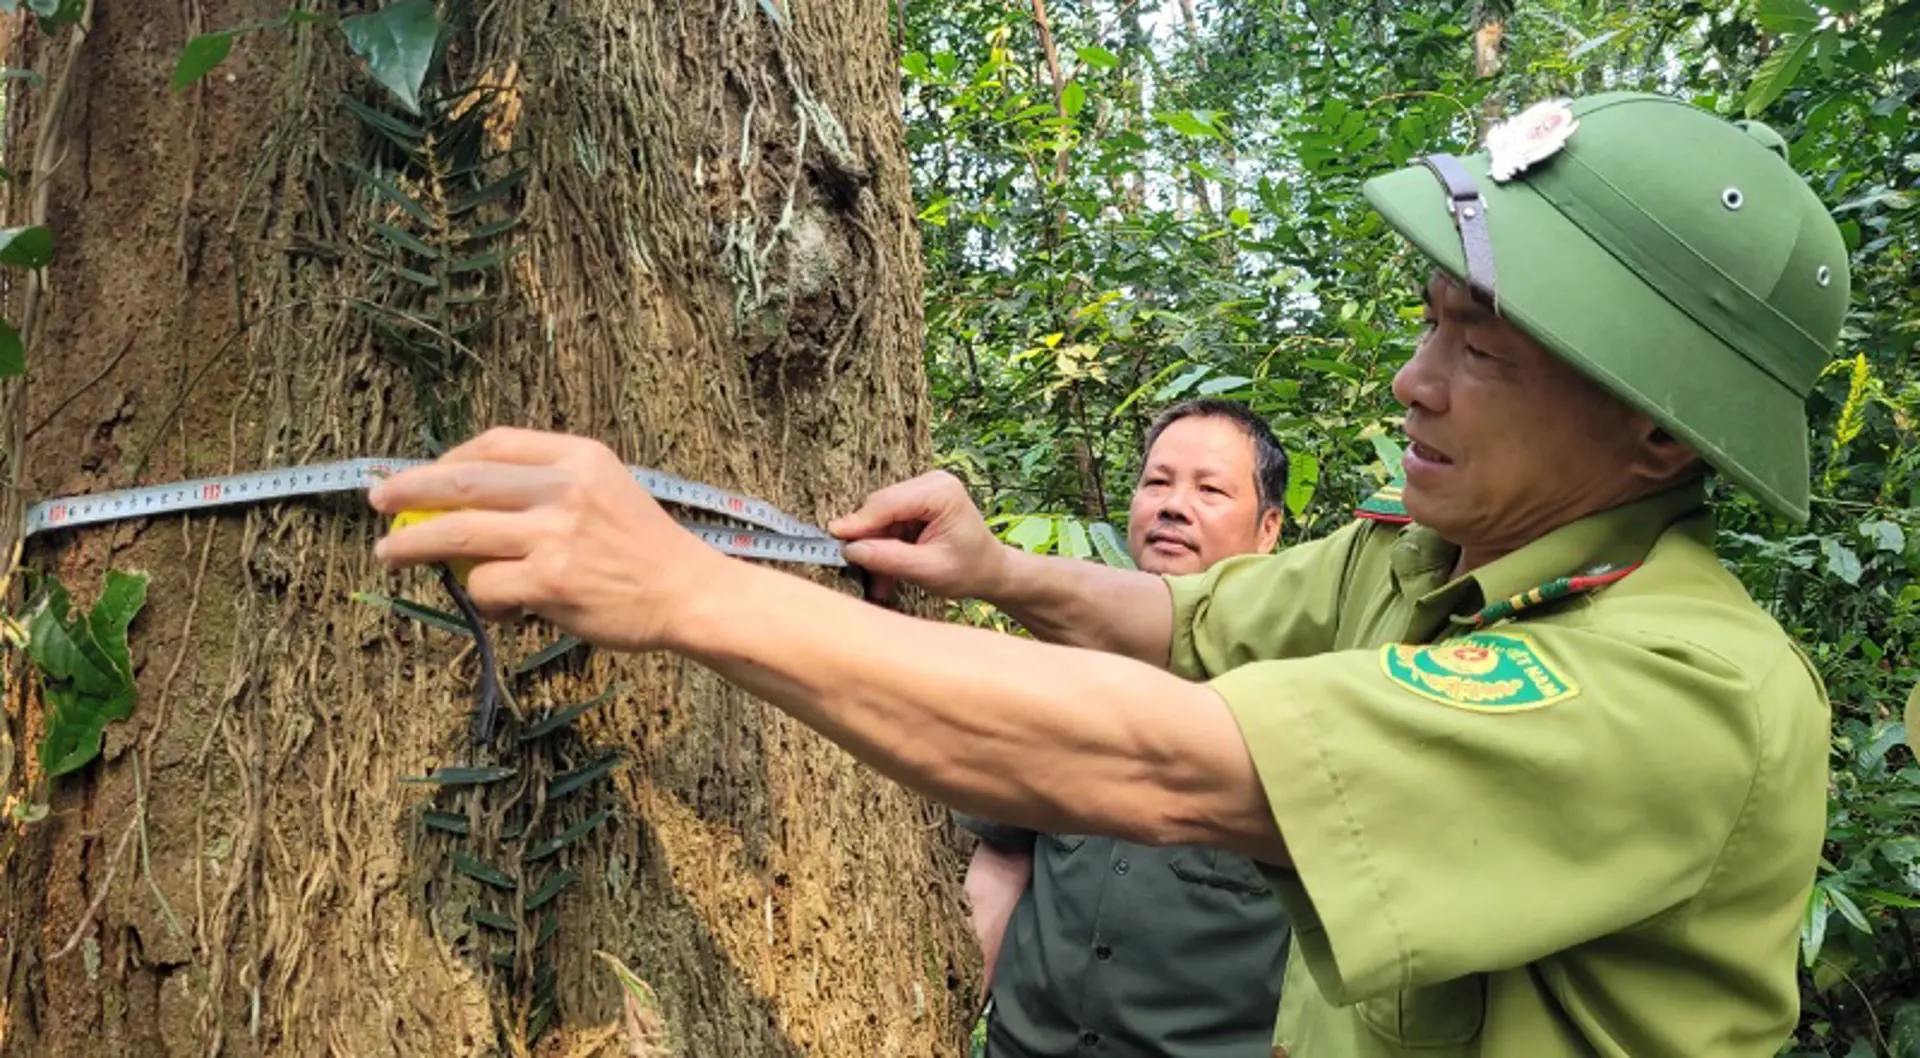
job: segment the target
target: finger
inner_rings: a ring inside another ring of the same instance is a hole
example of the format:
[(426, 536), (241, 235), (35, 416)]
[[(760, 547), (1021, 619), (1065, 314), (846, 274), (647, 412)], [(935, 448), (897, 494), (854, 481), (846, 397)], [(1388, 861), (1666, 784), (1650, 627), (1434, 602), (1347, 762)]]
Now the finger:
[(437, 462), (444, 463), (475, 462), (510, 463), (527, 465), (550, 464), (599, 444), (594, 440), (573, 435), (514, 427), (493, 427), (445, 452)]
[(917, 521), (930, 521), (952, 503), (948, 475), (936, 472), (883, 488), (869, 495), (856, 511), (833, 520), (827, 527), (829, 532), (843, 539), (857, 539), (880, 535), (899, 523)]
[(368, 502), (378, 511), (389, 514), (404, 510), (441, 510), (467, 508), (506, 510), (523, 510), (553, 496), (565, 482), (564, 473), (550, 466), (529, 466), (500, 463), (468, 462), (428, 464), (412, 468), (376, 484), (368, 493)]
[(530, 589), (533, 582), (529, 563), (517, 561), (496, 561), (478, 565), (469, 576), (466, 586), (467, 594), (477, 610), (490, 621), (501, 622), (511, 620), (536, 609)]
[(533, 518), (525, 514), (482, 510), (460, 510), (429, 521), (417, 523), (389, 534), (376, 542), (375, 557), (390, 568), (462, 559), (483, 563), (520, 559), (532, 552), (537, 527)]

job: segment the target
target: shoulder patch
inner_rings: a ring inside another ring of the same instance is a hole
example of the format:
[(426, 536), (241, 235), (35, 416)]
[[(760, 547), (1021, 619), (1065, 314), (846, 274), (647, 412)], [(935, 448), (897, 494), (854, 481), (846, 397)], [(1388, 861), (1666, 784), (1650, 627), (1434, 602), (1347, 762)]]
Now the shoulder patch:
[(1355, 509), (1356, 518), (1399, 524), (1404, 524), (1411, 521), (1402, 501), (1403, 479), (1397, 477), (1372, 494)]
[(1578, 696), (1580, 687), (1546, 657), (1529, 636), (1516, 633), (1476, 632), (1440, 643), (1425, 645), (1389, 644), (1381, 649), (1380, 662), (1387, 679), (1422, 697), (1454, 707), (1481, 712), (1514, 712), (1543, 708)]

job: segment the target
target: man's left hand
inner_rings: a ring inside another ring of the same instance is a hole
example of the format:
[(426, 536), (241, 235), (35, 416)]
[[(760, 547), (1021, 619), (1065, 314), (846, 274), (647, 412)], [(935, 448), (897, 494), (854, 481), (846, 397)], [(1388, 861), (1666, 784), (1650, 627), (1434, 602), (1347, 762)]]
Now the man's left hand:
[(725, 558), (673, 522), (606, 445), (587, 439), (520, 429), (497, 428), (451, 450), (435, 463), (407, 470), (375, 486), (368, 495), (372, 507), (388, 515), (404, 510), (448, 510), (447, 514), (394, 531), (376, 545), (376, 557), (391, 567), (465, 559), (477, 562), (467, 581), (467, 591), (480, 611), (495, 619), (523, 611), (538, 614), (589, 643), (617, 650), (643, 650), (669, 646), (676, 613)]

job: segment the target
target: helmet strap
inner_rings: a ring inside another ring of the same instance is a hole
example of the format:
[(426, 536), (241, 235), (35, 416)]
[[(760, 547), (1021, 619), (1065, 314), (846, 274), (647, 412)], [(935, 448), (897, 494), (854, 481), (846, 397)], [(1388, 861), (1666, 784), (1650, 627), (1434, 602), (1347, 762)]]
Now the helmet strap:
[(1497, 308), (1496, 272), (1492, 243), (1486, 224), (1486, 204), (1473, 178), (1457, 158), (1451, 155), (1435, 154), (1422, 157), (1419, 161), (1440, 180), (1448, 196), (1448, 210), (1462, 238), (1468, 285)]

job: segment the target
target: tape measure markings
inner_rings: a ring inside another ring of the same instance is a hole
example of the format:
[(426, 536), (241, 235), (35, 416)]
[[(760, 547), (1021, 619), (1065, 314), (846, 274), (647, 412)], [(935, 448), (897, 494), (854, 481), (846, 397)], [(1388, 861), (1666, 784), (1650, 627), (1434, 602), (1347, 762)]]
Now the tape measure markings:
[[(428, 461), (419, 459), (362, 458), (329, 463), (268, 469), (51, 499), (34, 504), (25, 515), (24, 535), (120, 520), (370, 488), (381, 478)], [(645, 467), (628, 466), (629, 473), (657, 500), (745, 522), (755, 528), (745, 529), (681, 519), (675, 520), (718, 551), (741, 557), (844, 567), (840, 541), (762, 500)]]

